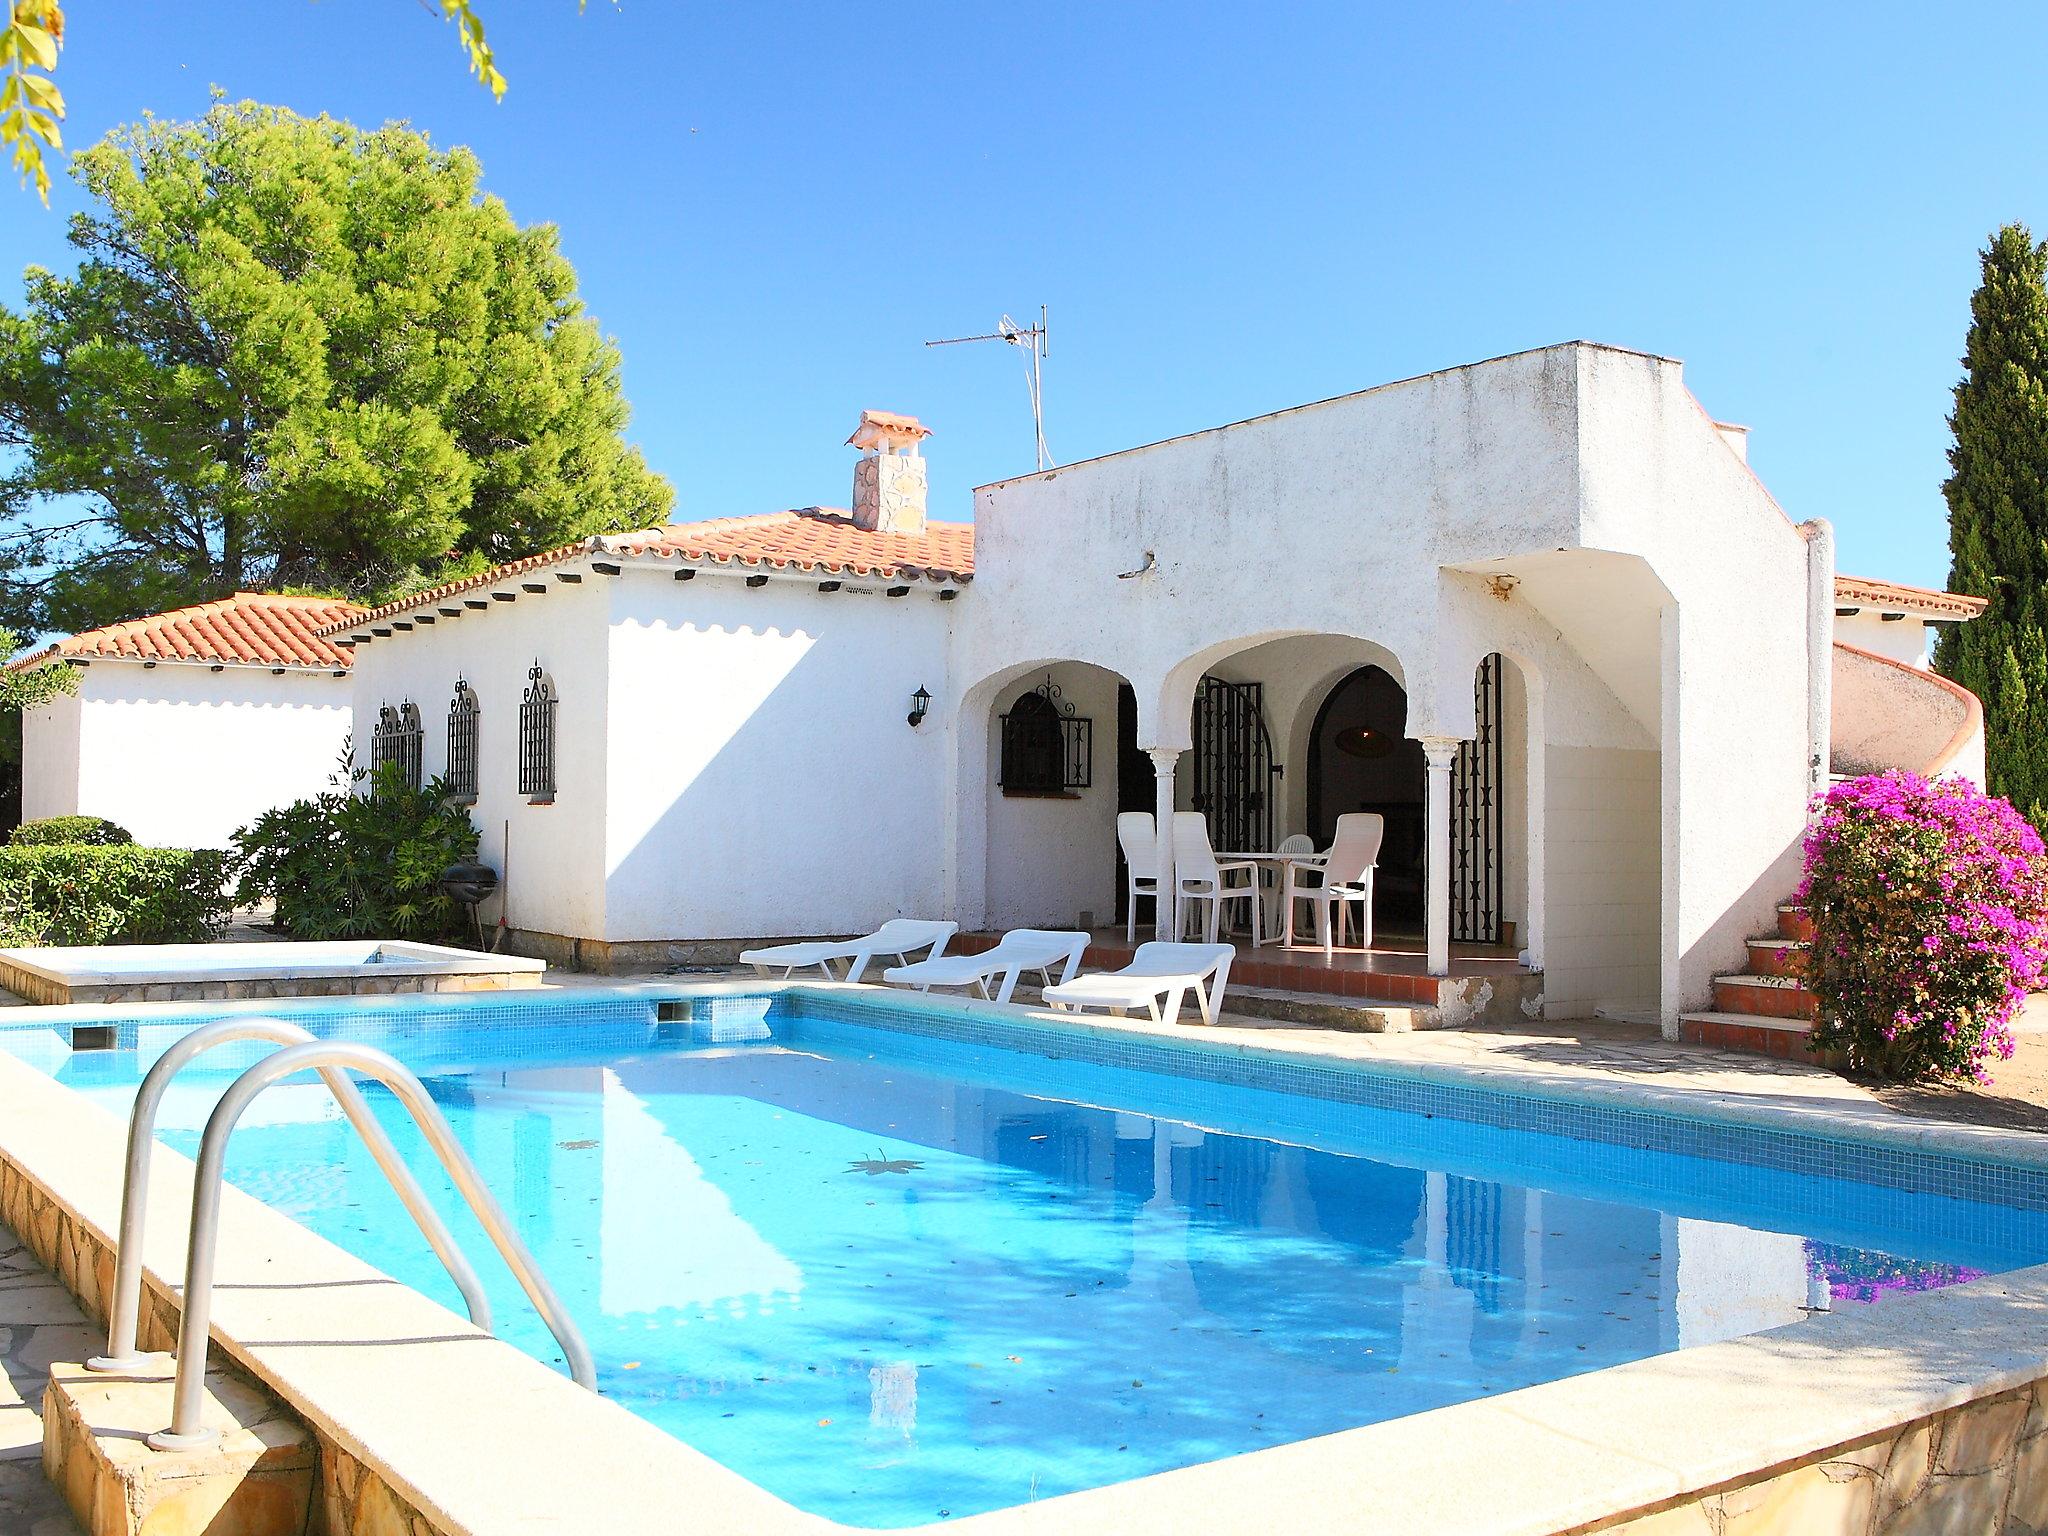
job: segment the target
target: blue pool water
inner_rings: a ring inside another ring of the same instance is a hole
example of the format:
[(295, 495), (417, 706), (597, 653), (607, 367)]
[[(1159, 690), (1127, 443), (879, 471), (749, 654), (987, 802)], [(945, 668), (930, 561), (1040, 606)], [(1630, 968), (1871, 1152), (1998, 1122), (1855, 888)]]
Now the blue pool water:
[[(1198, 1048), (1081, 1047), (1031, 1025), (1005, 1029), (798, 993), (691, 1005), (667, 1023), (646, 998), (280, 1005), (275, 1011), (319, 1032), (373, 1040), (419, 1071), (556, 1284), (596, 1355), (605, 1394), (801, 1508), (855, 1525), (897, 1526), (986, 1510), (1390, 1418), (1795, 1320), (1808, 1305), (1848, 1306), (2048, 1259), (2048, 1193), (2029, 1172), (1873, 1157), (1805, 1136), (1767, 1137), (1353, 1072), (1264, 1073)], [(459, 1311), (453, 1290), (321, 1088), (309, 1082), (266, 1093), (233, 1141), (228, 1174), (240, 1186)], [(185, 1021), (122, 1026), (120, 1049), (65, 1054), (47, 1033), (0, 1028), (0, 1043), (116, 1109)], [(369, 1094), (487, 1273), (503, 1337), (548, 1361), (559, 1356), (391, 1099)], [(263, 1047), (238, 1044), (186, 1072), (166, 1103), (163, 1138), (189, 1154), (215, 1096)]]

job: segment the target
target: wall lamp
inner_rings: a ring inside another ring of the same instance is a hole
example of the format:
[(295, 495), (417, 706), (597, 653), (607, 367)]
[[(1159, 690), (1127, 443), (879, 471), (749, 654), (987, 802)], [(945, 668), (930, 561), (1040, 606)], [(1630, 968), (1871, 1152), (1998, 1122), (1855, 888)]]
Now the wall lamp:
[(931, 696), (927, 690), (921, 687), (913, 693), (911, 708), (906, 721), (913, 728), (918, 727), (927, 716), (931, 700)]

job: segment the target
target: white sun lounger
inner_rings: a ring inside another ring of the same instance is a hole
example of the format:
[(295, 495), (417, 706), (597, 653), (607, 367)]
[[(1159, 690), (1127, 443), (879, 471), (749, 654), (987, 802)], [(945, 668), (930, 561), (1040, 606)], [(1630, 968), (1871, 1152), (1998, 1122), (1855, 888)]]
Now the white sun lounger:
[[(1090, 939), (1087, 932), (1021, 929), (1007, 931), (994, 947), (980, 953), (940, 956), (883, 971), (885, 982), (927, 990), (933, 987), (973, 986), (982, 998), (1008, 1003), (1023, 971), (1039, 971), (1047, 986), (1054, 985), (1053, 969), (1061, 966), (1059, 982), (1072, 981)], [(988, 981), (999, 974), (1003, 980), (991, 998)]]
[(1154, 941), (1139, 945), (1131, 962), (1121, 970), (1088, 975), (1047, 988), (1044, 1000), (1055, 1009), (1106, 1008), (1119, 1014), (1142, 1006), (1154, 1022), (1176, 1022), (1186, 992), (1194, 991), (1204, 1024), (1213, 1024), (1221, 1009), (1229, 968), (1235, 953), (1233, 945)]
[[(785, 980), (799, 970), (816, 967), (826, 980), (858, 981), (869, 963), (879, 956), (890, 956), (906, 962), (916, 951), (930, 949), (930, 958), (937, 959), (959, 926), (951, 921), (892, 919), (867, 936), (838, 940), (789, 943), (745, 951), (738, 957), (766, 977), (775, 968), (781, 968)], [(834, 975), (833, 962), (845, 961), (845, 976)]]

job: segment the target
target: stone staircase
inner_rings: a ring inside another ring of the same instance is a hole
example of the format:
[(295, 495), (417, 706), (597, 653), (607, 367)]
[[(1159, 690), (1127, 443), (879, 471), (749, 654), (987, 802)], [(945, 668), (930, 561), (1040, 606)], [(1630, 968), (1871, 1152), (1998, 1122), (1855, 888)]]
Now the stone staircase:
[(1801, 983), (1813, 931), (1801, 909), (1790, 904), (1778, 907), (1778, 932), (1747, 940), (1748, 960), (1745, 972), (1714, 978), (1714, 1010), (1681, 1014), (1681, 1035), (1686, 1041), (1803, 1062), (1816, 1060), (1807, 1047), (1808, 1033), (1816, 1013), (1816, 999)]

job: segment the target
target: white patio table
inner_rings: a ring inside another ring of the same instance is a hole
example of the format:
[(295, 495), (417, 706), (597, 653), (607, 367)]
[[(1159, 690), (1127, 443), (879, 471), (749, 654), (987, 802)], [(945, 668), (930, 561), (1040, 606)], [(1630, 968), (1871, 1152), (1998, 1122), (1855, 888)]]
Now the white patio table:
[(1283, 940), (1285, 914), (1280, 911), (1279, 904), (1284, 898), (1287, 870), (1290, 865), (1320, 869), (1326, 861), (1327, 854), (1281, 854), (1269, 852), (1217, 851), (1217, 861), (1250, 861), (1254, 866), (1262, 887), (1270, 885), (1273, 919), (1264, 923), (1264, 933), (1259, 945), (1281, 944)]

